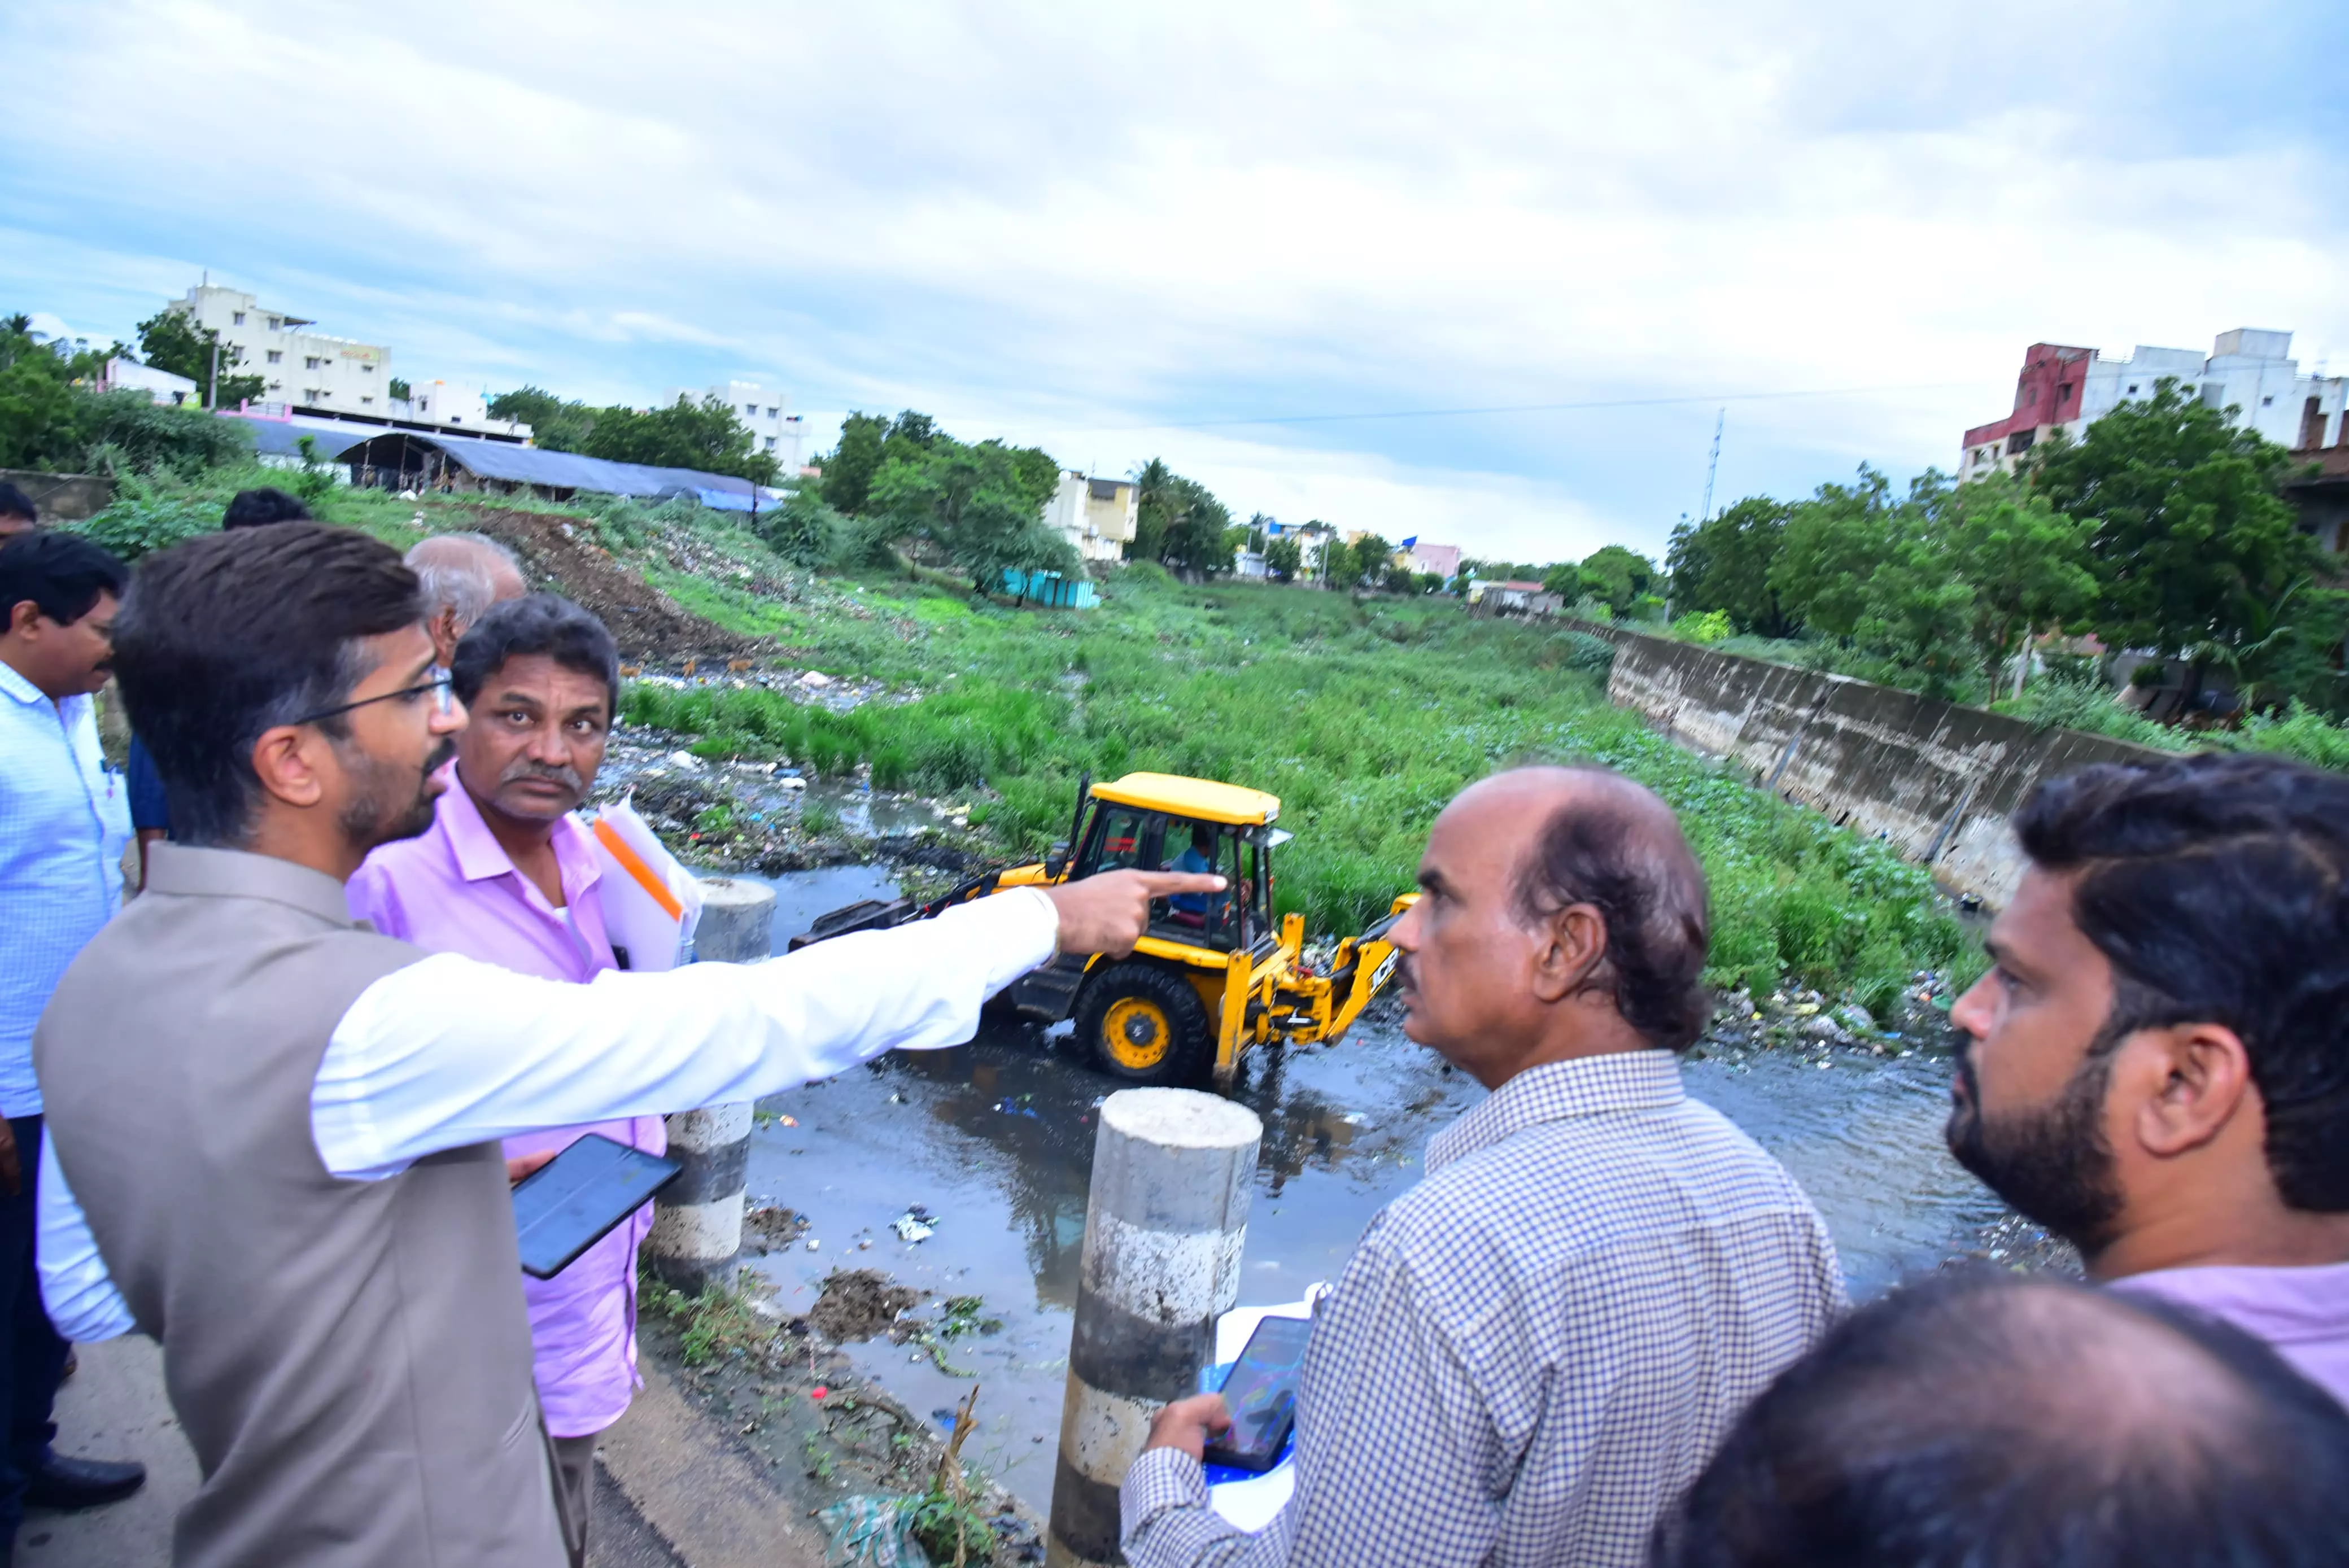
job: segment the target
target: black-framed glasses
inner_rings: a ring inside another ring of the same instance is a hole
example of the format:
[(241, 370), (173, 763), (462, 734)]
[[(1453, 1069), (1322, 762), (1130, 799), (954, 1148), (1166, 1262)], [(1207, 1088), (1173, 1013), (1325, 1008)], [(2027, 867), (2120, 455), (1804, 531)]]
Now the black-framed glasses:
[(443, 715), (450, 712), (454, 705), (450, 676), (443, 676), (426, 683), (308, 714), (285, 722), (295, 726), (316, 723), (379, 702), (416, 696), (428, 693), (435, 694), (435, 709)]

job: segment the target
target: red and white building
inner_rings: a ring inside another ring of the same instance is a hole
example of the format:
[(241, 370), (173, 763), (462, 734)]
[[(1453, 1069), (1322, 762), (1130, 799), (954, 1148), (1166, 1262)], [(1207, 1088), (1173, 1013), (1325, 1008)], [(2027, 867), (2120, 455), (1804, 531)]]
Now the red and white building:
[(2106, 358), (2096, 349), (2042, 343), (2030, 346), (2017, 380), (2013, 411), (2003, 418), (1966, 431), (1958, 474), (1964, 480), (1994, 470), (2012, 472), (2022, 456), (2060, 429), (2076, 438), (2095, 420), (2125, 402), (2149, 399), (2166, 379), (2211, 407), (2238, 409), (2237, 418), (2282, 447), (2328, 447), (2339, 441), (2344, 378), (2302, 376), (2290, 354), (2292, 333), (2240, 328), (2218, 335), (2210, 354), (2139, 345), (2127, 358)]

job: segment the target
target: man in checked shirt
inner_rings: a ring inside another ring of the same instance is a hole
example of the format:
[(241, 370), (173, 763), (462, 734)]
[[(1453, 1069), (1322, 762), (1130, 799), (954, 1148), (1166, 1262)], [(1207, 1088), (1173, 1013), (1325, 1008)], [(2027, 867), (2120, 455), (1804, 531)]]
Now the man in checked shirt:
[(1506, 772), (1464, 790), (1436, 820), (1418, 876), (1424, 897), (1395, 929), (1407, 1032), (1493, 1091), (1429, 1145), (1424, 1180), (1381, 1212), (1317, 1313), (1298, 1400), (1296, 1495), (1270, 1526), (1251, 1536), (1210, 1509), (1199, 1461), (1205, 1439), (1228, 1422), (1219, 1396), (1179, 1400), (1162, 1410), (1122, 1490), (1123, 1551), (1136, 1568), (1403, 1564), (1637, 1565), (1659, 1513), (1695, 1477), (1747, 1401), (1823, 1334), (1846, 1305), (1840, 1267), (1825, 1227), (1790, 1175), (1721, 1115), (1683, 1095), (1677, 1060), (1705, 1024), (1706, 886), (1671, 811), (1646, 789), (1602, 769), (1537, 768)]

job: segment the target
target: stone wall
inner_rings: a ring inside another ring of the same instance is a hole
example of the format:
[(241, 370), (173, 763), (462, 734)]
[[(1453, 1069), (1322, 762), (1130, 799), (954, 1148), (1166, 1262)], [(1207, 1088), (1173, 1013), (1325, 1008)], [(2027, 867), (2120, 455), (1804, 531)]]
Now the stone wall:
[(2155, 761), (2171, 755), (2075, 731), (2036, 728), (2022, 721), (1846, 677), (1770, 664), (1608, 625), (1576, 624), (1616, 645), (1608, 694), (1617, 705), (1636, 708), (1682, 745), (1729, 759), (1761, 785), (1857, 830), (1883, 838), (1913, 861), (1930, 865), (1942, 883), (1996, 907), (2004, 904), (2025, 867), (2008, 821), (2035, 782), (2096, 762)]
[(65, 474), (0, 469), (0, 481), (16, 485), (36, 505), (42, 523), (83, 521), (111, 503), (115, 481), (104, 476)]

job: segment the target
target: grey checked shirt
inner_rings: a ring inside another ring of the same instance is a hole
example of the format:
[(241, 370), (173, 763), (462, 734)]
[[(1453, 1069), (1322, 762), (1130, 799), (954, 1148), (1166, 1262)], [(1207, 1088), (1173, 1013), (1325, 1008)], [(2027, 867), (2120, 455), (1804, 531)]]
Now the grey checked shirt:
[(1123, 1551), (1136, 1568), (1495, 1564), (1575, 1568), (1640, 1563), (1655, 1518), (1698, 1473), (1744, 1405), (1823, 1333), (1846, 1305), (1839, 1264), (1825, 1227), (1789, 1173), (1718, 1113), (1684, 1095), (1673, 1054), (1652, 1049), (1535, 1067), (1511, 1080), (1430, 1142), (1426, 1178), (1374, 1218), (1317, 1316), (1299, 1394), (1296, 1495), (1271, 1526), (1251, 1536), (1211, 1511), (1199, 1464), (1175, 1449), (1149, 1450), (1132, 1466), (1122, 1490)]

